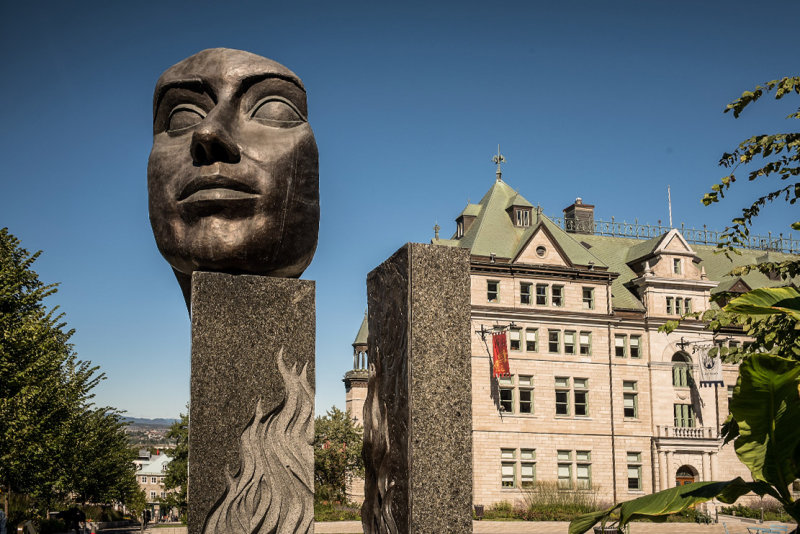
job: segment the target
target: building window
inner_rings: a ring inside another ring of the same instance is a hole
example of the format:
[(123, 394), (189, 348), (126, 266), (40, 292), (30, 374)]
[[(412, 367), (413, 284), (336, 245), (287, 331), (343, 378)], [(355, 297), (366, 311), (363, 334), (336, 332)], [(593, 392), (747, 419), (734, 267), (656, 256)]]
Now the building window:
[(517, 328), (513, 328), (509, 330), (509, 345), (511, 351), (521, 351), (521, 329)]
[(686, 298), (684, 301), (684, 314), (687, 315), (691, 313), (692, 313), (692, 309), (691, 300), (690, 298)]
[(557, 450), (557, 456), (558, 462), (557, 466), (558, 488), (561, 489), (572, 489), (572, 451), (566, 450)]
[(163, 498), (161, 499), (166, 498), (166, 492), (162, 491), (161, 494), (161, 498)]
[(516, 209), (516, 225), (520, 227), (530, 227), (530, 211), (526, 209)]
[(574, 410), (575, 416), (588, 416), (588, 379), (580, 378), (573, 379), (574, 389)]
[(536, 305), (547, 305), (547, 285), (543, 284), (536, 284)]
[(154, 491), (150, 491), (150, 498), (151, 502), (155, 500), (156, 496), (156, 492)]
[(511, 448), (503, 448), (501, 451), (501, 488), (513, 488), (517, 487), (516, 473), (519, 472), (519, 486), (525, 488), (533, 487), (535, 484), (535, 468), (536, 462), (535, 449), (529, 449), (523, 448), (519, 449), (519, 464), (517, 464), (517, 449)]
[(688, 427), (690, 428), (695, 426), (695, 413), (692, 405), (688, 404), (674, 404), (674, 422), (676, 427)]
[(681, 314), (682, 308), (683, 299), (679, 297), (678, 296), (675, 300), (675, 314)]
[(538, 329), (534, 328), (528, 328), (525, 332), (526, 351), (531, 352), (538, 352), (538, 345), (537, 341), (538, 335)]
[(516, 472), (516, 449), (501, 449), (501, 487), (506, 488), (515, 488)]
[(533, 377), (529, 375), (518, 375), (518, 382), (519, 414), (533, 414)]
[(591, 478), (591, 455), (590, 451), (576, 451), (576, 471), (577, 489), (591, 489), (592, 485)]
[(674, 298), (669, 296), (667, 297), (666, 298), (666, 312), (669, 316), (670, 315), (674, 314)]
[(584, 287), (582, 290), (582, 295), (583, 309), (594, 309), (594, 288)]
[(641, 356), (640, 348), (641, 344), (641, 336), (635, 336), (631, 335), (629, 339), (630, 355), (631, 358), (640, 358)]
[(498, 302), (499, 286), (499, 281), (487, 280), (487, 298), (488, 302)]
[(520, 449), (520, 471), (521, 487), (526, 488), (533, 487), (535, 484), (535, 449)]
[(638, 402), (637, 381), (623, 381), (623, 409), (625, 418), (638, 418)]
[(560, 330), (548, 330), (548, 351), (551, 353), (560, 353)]
[(531, 291), (532, 283), (524, 283), (520, 282), (520, 303), (528, 305), (531, 304)]
[(143, 483), (147, 483), (147, 478), (146, 476), (142, 476), (141, 478), (141, 482)]
[(575, 331), (564, 331), (564, 354), (573, 355), (575, 354)]
[(500, 401), (500, 408), (502, 412), (509, 413), (513, 413), (513, 377), (498, 377), (498, 381)]
[(690, 387), (692, 383), (691, 358), (687, 354), (678, 352), (672, 357), (673, 367), (673, 387)]
[(579, 337), (580, 345), (580, 355), (591, 355), (591, 332), (580, 332), (580, 339)]
[(563, 307), (563, 294), (564, 286), (559, 286), (553, 285), (551, 291), (552, 294), (551, 298), (553, 306), (559, 307)]
[(463, 237), (464, 231), (464, 226), (463, 221), (459, 220), (458, 222), (457, 220), (457, 231), (456, 238), (459, 238)]
[(157, 483), (157, 478), (155, 477), (151, 477), (151, 483), (153, 484)]
[(556, 415), (566, 416), (570, 416), (570, 405), (569, 401), (570, 389), (570, 377), (555, 377), (555, 411)]
[(642, 477), (641, 452), (627, 452), (627, 482), (629, 491), (638, 491), (642, 490)]
[(682, 273), (681, 264), (681, 260), (677, 258), (673, 258), (673, 273), (676, 274), (680, 274)]
[(627, 355), (627, 336), (625, 335), (615, 334), (615, 357), (625, 358)]

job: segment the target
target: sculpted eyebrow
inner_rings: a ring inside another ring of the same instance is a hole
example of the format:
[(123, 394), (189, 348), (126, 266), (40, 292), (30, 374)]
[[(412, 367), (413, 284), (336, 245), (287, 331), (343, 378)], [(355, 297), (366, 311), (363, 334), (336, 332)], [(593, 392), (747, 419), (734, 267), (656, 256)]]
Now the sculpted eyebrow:
[(164, 95), (171, 89), (186, 89), (200, 94), (205, 93), (209, 94), (215, 101), (216, 97), (211, 86), (201, 79), (197, 78), (197, 79), (178, 80), (167, 82), (160, 86), (158, 88), (154, 96), (154, 103), (153, 108), (154, 118), (162, 99)]
[(289, 75), (278, 73), (258, 73), (243, 78), (238, 89), (237, 94), (242, 95), (252, 86), (266, 79), (275, 78), (290, 82), (296, 86), (305, 94), (305, 89), (299, 79)]

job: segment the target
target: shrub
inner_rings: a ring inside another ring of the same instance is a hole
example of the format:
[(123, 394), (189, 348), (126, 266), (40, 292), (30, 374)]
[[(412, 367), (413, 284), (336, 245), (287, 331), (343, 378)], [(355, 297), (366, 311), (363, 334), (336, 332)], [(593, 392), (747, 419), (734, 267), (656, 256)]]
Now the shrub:
[(337, 501), (320, 500), (314, 503), (314, 511), (315, 521), (337, 521), (360, 520), (360, 506), (350, 503), (344, 503)]
[(524, 514), (522, 518), (527, 520), (548, 521), (568, 521), (582, 514), (608, 508), (610, 504), (599, 499), (599, 486), (594, 486), (590, 489), (580, 490), (567, 490), (559, 488), (558, 483), (550, 481), (539, 481), (534, 487), (527, 490), (523, 493)]

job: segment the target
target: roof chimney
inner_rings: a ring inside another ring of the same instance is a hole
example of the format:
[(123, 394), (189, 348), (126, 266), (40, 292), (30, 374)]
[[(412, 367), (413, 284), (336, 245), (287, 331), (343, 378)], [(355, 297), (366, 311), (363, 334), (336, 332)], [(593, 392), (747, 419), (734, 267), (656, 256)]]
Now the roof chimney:
[(565, 222), (565, 230), (570, 233), (589, 234), (594, 234), (594, 205), (583, 204), (581, 197), (577, 197), (574, 203), (563, 210)]

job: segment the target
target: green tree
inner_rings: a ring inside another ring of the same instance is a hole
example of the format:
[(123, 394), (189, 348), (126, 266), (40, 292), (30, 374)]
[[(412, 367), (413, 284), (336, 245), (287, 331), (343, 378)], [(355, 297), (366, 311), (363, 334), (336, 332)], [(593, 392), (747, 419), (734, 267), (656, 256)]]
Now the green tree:
[(125, 429), (127, 425), (122, 419), (121, 413), (105, 408), (85, 408), (77, 411), (77, 416), (70, 421), (62, 437), (60, 445), (64, 452), (62, 465), (64, 481), (63, 486), (69, 488), (77, 501), (84, 503), (90, 502), (127, 504), (131, 496), (131, 484), (137, 487), (134, 460), (137, 454), (130, 448)]
[(177, 508), (182, 518), (185, 518), (187, 510), (188, 455), (189, 449), (189, 418), (187, 405), (187, 414), (180, 414), (180, 420), (173, 423), (166, 435), (167, 439), (175, 439), (176, 445), (174, 449), (165, 453), (172, 458), (166, 469), (166, 474), (164, 482), (165, 488), (168, 492), (166, 497), (160, 500), (167, 508)]
[(91, 390), (105, 377), (89, 362), (78, 360), (69, 341), (74, 331), (67, 328), (56, 308), (48, 309), (42, 301), (56, 292), (56, 284), (44, 285), (31, 267), (41, 252), (30, 254), (7, 229), (0, 230), (0, 486), (3, 490), (3, 507), (8, 511), (8, 497), (10, 493), (26, 494), (32, 503), (42, 509), (76, 493), (80, 500), (123, 501), (131, 495), (131, 484), (135, 485), (132, 463), (119, 413), (112, 409), (93, 407)]
[(346, 501), (346, 485), (349, 477), (363, 476), (364, 467), (361, 455), (363, 438), (361, 429), (347, 413), (334, 407), (323, 416), (317, 417), (315, 421), (315, 438), (314, 442), (315, 464), (315, 499)]

